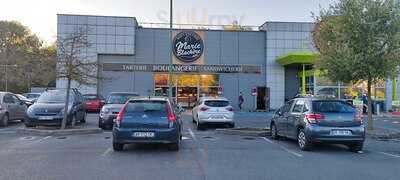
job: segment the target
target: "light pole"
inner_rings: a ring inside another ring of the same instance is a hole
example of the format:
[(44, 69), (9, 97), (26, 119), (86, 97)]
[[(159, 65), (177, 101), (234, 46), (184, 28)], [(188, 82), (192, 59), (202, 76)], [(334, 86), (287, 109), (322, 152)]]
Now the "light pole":
[(0, 65), (0, 66), (4, 66), (5, 70), (5, 90), (7, 93), (8, 89), (8, 70), (7, 72), (8, 67), (15, 67), (19, 66), (16, 64), (12, 65), (8, 65), (7, 64), (3, 65)]
[(172, 98), (172, 66), (173, 62), (172, 61), (172, 52), (173, 48), (172, 47), (172, 38), (173, 20), (173, 0), (170, 0), (170, 23), (169, 32), (170, 42), (171, 42), (169, 46), (170, 48), (170, 59), (168, 71), (168, 81), (169, 83), (168, 96), (171, 100)]

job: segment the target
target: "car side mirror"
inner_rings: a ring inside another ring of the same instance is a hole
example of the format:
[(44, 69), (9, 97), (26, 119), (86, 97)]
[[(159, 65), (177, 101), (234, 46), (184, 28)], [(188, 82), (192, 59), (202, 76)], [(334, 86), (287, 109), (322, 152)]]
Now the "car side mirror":
[(281, 111), (278, 111), (277, 114), (278, 116), (282, 116), (283, 115)]

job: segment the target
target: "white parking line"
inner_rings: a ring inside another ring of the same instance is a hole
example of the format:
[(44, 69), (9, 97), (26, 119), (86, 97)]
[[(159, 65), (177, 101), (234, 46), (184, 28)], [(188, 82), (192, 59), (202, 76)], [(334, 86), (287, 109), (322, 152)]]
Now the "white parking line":
[(399, 124), (399, 122), (397, 121), (393, 121), (394, 124)]
[(183, 136), (182, 139), (183, 140), (189, 140), (191, 138)]
[(40, 139), (35, 142), (41, 142), (52, 137), (53, 136), (47, 136), (45, 137)]
[(378, 153), (392, 157), (399, 158), (400, 158), (400, 155), (391, 154), (391, 153), (382, 152), (378, 152)]
[(303, 157), (303, 155), (301, 154), (288, 149), (288, 148), (285, 147), (272, 141), (265, 137), (263, 137), (261, 138), (268, 142), (272, 144), (276, 145), (285, 151), (295, 156), (299, 157)]
[(192, 128), (188, 128), (188, 131), (191, 136), (193, 140), (197, 141), (196, 137), (192, 130), (190, 129)]
[(104, 152), (100, 155), (103, 156), (103, 157), (108, 155), (112, 150), (111, 146), (110, 148), (109, 148)]

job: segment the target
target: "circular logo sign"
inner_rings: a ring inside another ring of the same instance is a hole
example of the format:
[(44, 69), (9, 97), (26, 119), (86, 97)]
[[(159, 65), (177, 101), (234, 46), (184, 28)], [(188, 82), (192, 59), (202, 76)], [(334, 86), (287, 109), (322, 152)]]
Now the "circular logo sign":
[(181, 61), (187, 63), (193, 62), (200, 58), (203, 52), (204, 48), (203, 40), (201, 38), (198, 34), (192, 31), (185, 31), (178, 33), (175, 37), (173, 41), (173, 52), (176, 57)]

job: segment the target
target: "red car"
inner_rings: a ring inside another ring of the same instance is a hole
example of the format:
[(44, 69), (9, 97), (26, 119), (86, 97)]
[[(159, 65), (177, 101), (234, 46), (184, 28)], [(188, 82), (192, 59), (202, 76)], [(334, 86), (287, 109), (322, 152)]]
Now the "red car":
[(105, 103), (105, 102), (104, 98), (100, 95), (94, 94), (86, 94), (82, 96), (85, 98), (86, 107), (86, 111), (89, 112), (99, 112), (102, 108)]

